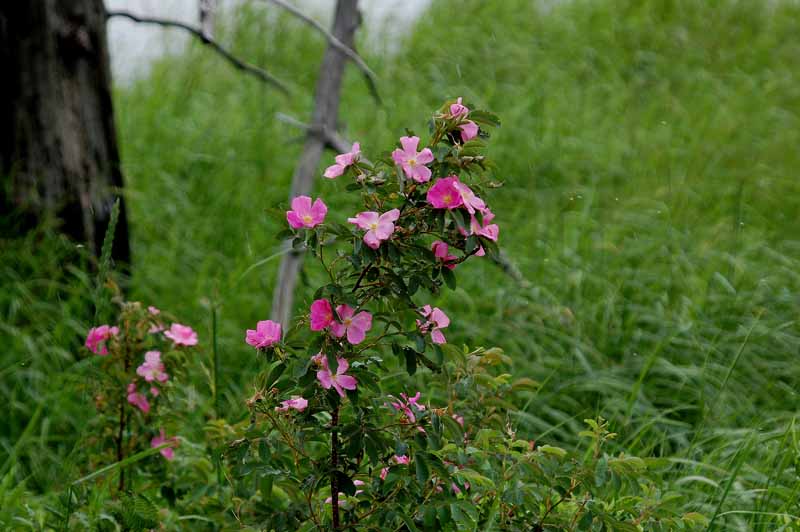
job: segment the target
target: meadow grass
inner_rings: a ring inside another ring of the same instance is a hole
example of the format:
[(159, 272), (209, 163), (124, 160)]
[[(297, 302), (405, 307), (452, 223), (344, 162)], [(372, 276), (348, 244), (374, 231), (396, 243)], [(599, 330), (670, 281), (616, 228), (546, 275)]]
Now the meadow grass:
[[(463, 95), (470, 105), (495, 111), (504, 123), (491, 140), (490, 154), (505, 185), (492, 198), (504, 249), (528, 281), (521, 285), (487, 261), (463, 266), (458, 288), (438, 302), (453, 318), (448, 339), (458, 344), (502, 346), (514, 361), (514, 373), (538, 381), (515, 424), (525, 436), (576, 448), (583, 418), (601, 415), (611, 420), (620, 446), (650, 460), (678, 507), (714, 516), (713, 528), (739, 530), (788, 530), (798, 509), (798, 431), (800, 243), (800, 149), (800, 7), (791, 2), (626, 0), (543, 2), (437, 1), (391, 54), (363, 52), (379, 77), (384, 106), (376, 106), (355, 68), (347, 73), (341, 111), (342, 132), (369, 153), (401, 136), (407, 126), (425, 136), (425, 116), (445, 99)], [(289, 99), (233, 71), (198, 45), (156, 64), (150, 76), (117, 93), (116, 101), (131, 224), (134, 265), (129, 289), (133, 297), (186, 316), (210, 346), (211, 306), (218, 308), (220, 407), (233, 420), (244, 415), (243, 403), (258, 365), (243, 340), (243, 330), (268, 314), (278, 259), (278, 232), (302, 133), (275, 119), (278, 111), (307, 120), (324, 41), (294, 19), (266, 16), (258, 4), (232, 13), (225, 25), (225, 39), (239, 53), (293, 83)], [(7, 417), (0, 432), (0, 476), (11, 470), (35, 494), (61, 489), (81, 468), (69, 462), (89, 399), (65, 385), (90, 371), (79, 355), (80, 338), (92, 321), (91, 280), (80, 267), (60, 268), (74, 249), (61, 239), (50, 253), (39, 249), (39, 233), (4, 249), (1, 339), (7, 350), (0, 372)], [(315, 188), (338, 213), (351, 211), (341, 182), (324, 182)], [(298, 290), (298, 308), (306, 308), (321, 276), (308, 267)], [(202, 437), (202, 412), (186, 432)], [(198, 378), (198, 394), (208, 394), (208, 383)]]

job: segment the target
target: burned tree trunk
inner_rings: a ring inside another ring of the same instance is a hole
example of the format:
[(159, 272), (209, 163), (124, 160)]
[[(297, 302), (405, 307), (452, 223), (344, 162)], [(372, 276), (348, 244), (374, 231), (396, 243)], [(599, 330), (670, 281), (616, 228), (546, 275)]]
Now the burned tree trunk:
[[(4, 213), (13, 211), (22, 215), (28, 227), (52, 216), (60, 220), (62, 230), (98, 254), (114, 201), (119, 196), (122, 184), (111, 94), (111, 76), (106, 34), (106, 15), (102, 0), (26, 0), (3, 2), (0, 6), (0, 52), (5, 78), (0, 86), (0, 178), (3, 184), (0, 199)], [(129, 246), (125, 211), (123, 203), (112, 252), (115, 259), (129, 262)]]

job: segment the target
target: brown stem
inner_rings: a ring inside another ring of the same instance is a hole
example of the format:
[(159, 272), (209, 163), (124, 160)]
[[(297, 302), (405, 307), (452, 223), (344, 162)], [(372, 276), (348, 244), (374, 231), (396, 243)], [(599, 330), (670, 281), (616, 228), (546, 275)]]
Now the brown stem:
[[(124, 459), (124, 435), (126, 422), (125, 415), (125, 398), (123, 393), (123, 397), (120, 402), (119, 417), (119, 422), (117, 440), (117, 461), (120, 462)], [(124, 343), (123, 350), (124, 373), (127, 377), (129, 370), (129, 364), (127, 343)], [(120, 468), (118, 488), (120, 492), (123, 492), (125, 488), (125, 483), (124, 468)], [(127, 335), (127, 326), (126, 328), (126, 337)]]
[(338, 500), (339, 489), (338, 482), (338, 430), (337, 432), (339, 413), (339, 405), (337, 404), (333, 409), (331, 413), (331, 451), (330, 464), (331, 466), (330, 473), (332, 518), (333, 528), (334, 532), (340, 530), (340, 520)]

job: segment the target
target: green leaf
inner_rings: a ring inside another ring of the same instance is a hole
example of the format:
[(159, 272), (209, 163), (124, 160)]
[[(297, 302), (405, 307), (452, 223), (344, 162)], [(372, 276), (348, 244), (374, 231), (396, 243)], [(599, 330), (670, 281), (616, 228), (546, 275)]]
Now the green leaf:
[(423, 453), (416, 453), (414, 456), (416, 473), (416, 477), (419, 484), (423, 487), (427, 482), (430, 475), (428, 465)]
[(595, 487), (602, 487), (605, 483), (607, 479), (608, 471), (608, 462), (605, 456), (602, 456), (597, 462), (595, 468)]
[(469, 227), (469, 224), (464, 213), (461, 209), (455, 209), (448, 211), (452, 217), (458, 227), (463, 230), (468, 231)]
[(407, 371), (409, 375), (414, 375), (416, 371), (417, 367), (417, 353), (413, 349), (407, 348), (403, 349), (405, 355), (406, 367)]
[(479, 125), (483, 125), (493, 127), (501, 127), (501, 121), (497, 115), (488, 111), (478, 110), (473, 110), (468, 114), (468, 119), (471, 120)]
[(449, 268), (443, 267), (441, 270), (442, 275), (446, 285), (452, 290), (456, 290), (456, 278), (453, 271)]

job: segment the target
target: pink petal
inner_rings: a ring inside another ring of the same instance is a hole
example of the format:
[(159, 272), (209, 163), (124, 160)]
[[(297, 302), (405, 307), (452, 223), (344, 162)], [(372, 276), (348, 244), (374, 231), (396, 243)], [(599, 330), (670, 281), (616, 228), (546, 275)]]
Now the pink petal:
[(362, 311), (352, 317), (351, 327), (356, 327), (364, 331), (371, 329), (372, 323), (372, 315), (366, 311)]
[(361, 343), (365, 337), (365, 331), (352, 325), (347, 328), (347, 338), (349, 342), (354, 345)]
[(379, 249), (381, 239), (378, 236), (374, 231), (370, 230), (365, 233), (363, 240), (367, 245), (369, 247), (373, 249)]
[(355, 390), (357, 387), (357, 381), (354, 376), (346, 375), (339, 375), (336, 380), (341, 387), (347, 390)]
[(404, 151), (400, 149), (395, 149), (392, 153), (392, 158), (394, 162), (398, 165), (404, 166), (405, 163), (408, 157)]
[(479, 128), (473, 121), (468, 121), (458, 126), (461, 131), (461, 136), (463, 141), (466, 142), (474, 138), (478, 135)]
[(448, 327), (450, 323), (449, 317), (441, 310), (437, 307), (438, 308), (433, 309), (429, 318), (432, 321), (436, 323), (437, 327), (442, 328)]
[(330, 372), (326, 370), (319, 370), (317, 373), (317, 378), (324, 389), (330, 389), (333, 384)]
[(394, 232), (395, 228), (394, 223), (386, 221), (379, 221), (377, 228), (373, 232), (378, 240), (388, 240)]
[(286, 211), (286, 217), (287, 221), (292, 228), (297, 229), (303, 227), (304, 223), (302, 219), (298, 215), (295, 211)]
[(431, 333), (431, 339), (433, 343), (438, 344), (445, 344), (446, 340), (444, 334), (437, 328), (438, 329), (434, 329)]
[(310, 213), (312, 217), (313, 222), (316, 224), (322, 223), (327, 213), (328, 209), (324, 202), (318, 198), (314, 203), (311, 208)]
[(424, 166), (418, 166), (413, 169), (410, 175), (416, 182), (423, 183), (429, 181), (431, 176), (431, 170)]
[(395, 222), (399, 218), (400, 214), (400, 210), (395, 208), (380, 215), (378, 221), (379, 223), (388, 222)]
[(344, 321), (345, 320), (352, 317), (354, 313), (354, 309), (346, 304), (342, 304), (338, 306), (337, 305), (336, 310), (337, 314), (340, 320)]
[(325, 172), (322, 174), (326, 178), (332, 179), (342, 175), (345, 169), (345, 167), (339, 164), (335, 164), (326, 168)]
[(291, 203), (292, 210), (293, 210), (301, 217), (307, 214), (311, 210), (312, 201), (309, 196), (302, 195), (294, 198)]
[(345, 334), (346, 330), (345, 325), (335, 321), (330, 323), (329, 327), (334, 336), (340, 338)]
[(406, 136), (400, 137), (400, 143), (403, 149), (406, 153), (410, 153), (415, 154), (420, 140), (417, 136), (410, 137)]
[(425, 148), (417, 155), (416, 159), (418, 163), (423, 165), (431, 163), (434, 159), (432, 152), (429, 148)]

